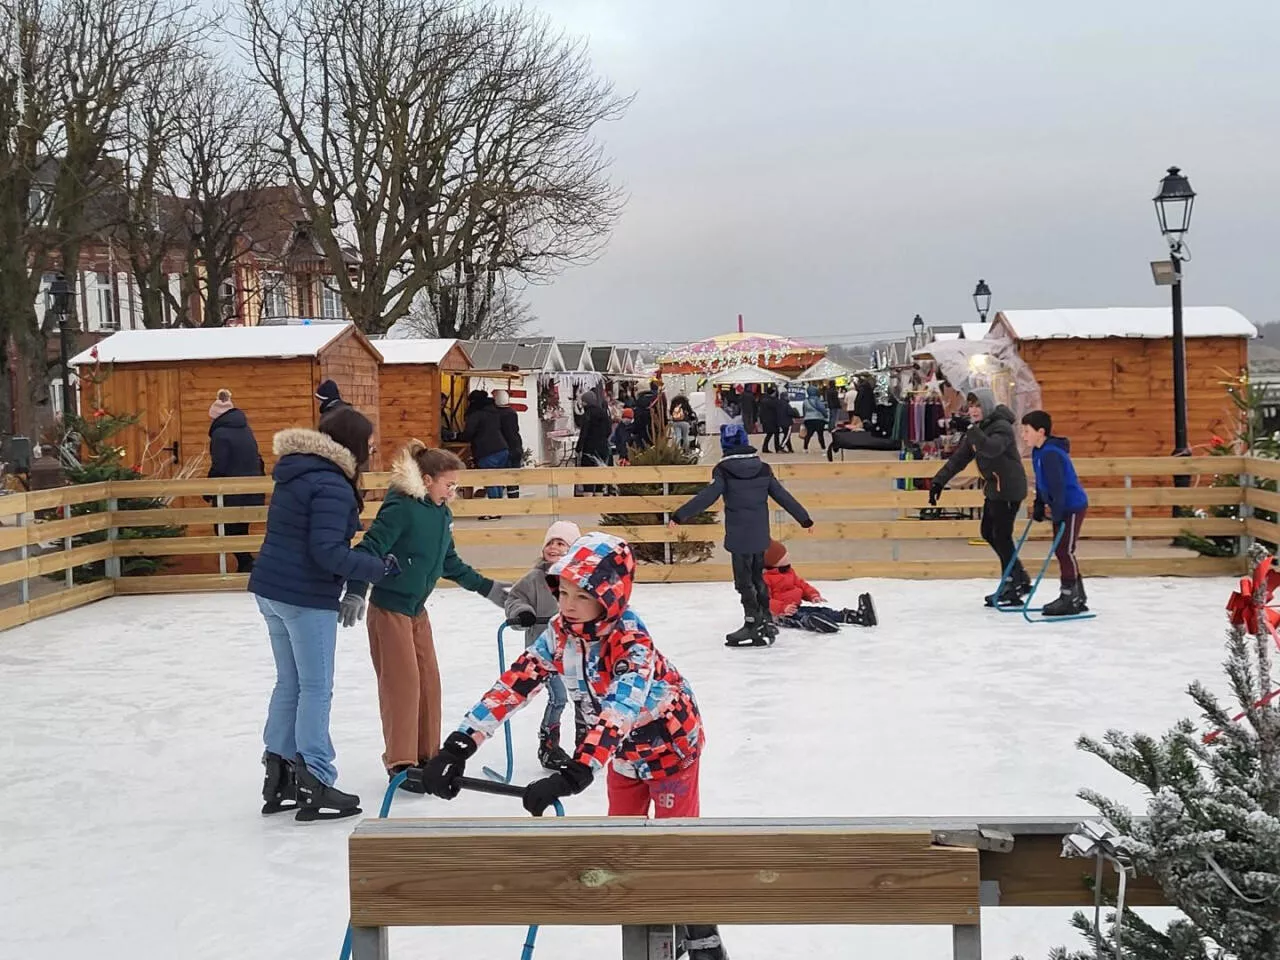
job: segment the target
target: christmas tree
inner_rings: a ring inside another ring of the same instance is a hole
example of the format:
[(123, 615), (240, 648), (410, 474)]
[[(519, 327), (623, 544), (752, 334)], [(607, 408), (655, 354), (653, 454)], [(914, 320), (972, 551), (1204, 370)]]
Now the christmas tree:
[(1054, 951), (1051, 960), (1088, 960), (1104, 954), (1126, 960), (1280, 960), (1280, 689), (1272, 679), (1273, 645), (1280, 644), (1280, 612), (1269, 605), (1280, 582), (1275, 558), (1255, 547), (1253, 575), (1243, 579), (1227, 606), (1230, 625), (1224, 670), (1239, 711), (1229, 711), (1205, 685), (1193, 682), (1188, 691), (1208, 728), (1184, 720), (1161, 737), (1110, 731), (1102, 742), (1083, 737), (1078, 745), (1145, 788), (1149, 796), (1145, 818), (1135, 817), (1127, 808), (1089, 790), (1081, 793), (1119, 832), (1136, 873), (1156, 879), (1167, 901), (1186, 915), (1160, 933), (1125, 908), (1109, 917), (1108, 930), (1100, 930), (1092, 918), (1078, 913), (1073, 922), (1095, 949), (1082, 952)]

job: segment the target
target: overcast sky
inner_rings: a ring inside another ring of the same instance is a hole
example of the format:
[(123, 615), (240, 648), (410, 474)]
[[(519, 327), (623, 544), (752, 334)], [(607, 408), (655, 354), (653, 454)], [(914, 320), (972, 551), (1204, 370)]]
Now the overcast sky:
[(1169, 290), (1153, 286), (1148, 263), (1165, 255), (1151, 201), (1166, 166), (1180, 164), (1197, 192), (1185, 289), (1187, 304), (1226, 304), (1257, 322), (1280, 318), (1273, 264), (1280, 249), (1280, 2), (1239, 0), (1222, 4), (1169, 0), (921, 2), (917, 0), (729, 2), (725, 0), (532, 0), (559, 25), (588, 39), (596, 68), (637, 99), (625, 119), (600, 129), (630, 200), (605, 256), (529, 293), (543, 333), (601, 339), (689, 339), (733, 329), (740, 311), (750, 329), (844, 341), (875, 330), (906, 333), (915, 312), (937, 324), (976, 320), (970, 295), (979, 276), (992, 285), (995, 308), (1166, 305)]

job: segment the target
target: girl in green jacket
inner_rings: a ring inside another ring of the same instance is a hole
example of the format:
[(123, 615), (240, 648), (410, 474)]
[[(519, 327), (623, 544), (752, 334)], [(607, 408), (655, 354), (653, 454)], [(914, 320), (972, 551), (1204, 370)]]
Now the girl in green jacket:
[[(459, 558), (453, 544), (453, 516), (448, 504), (455, 495), (463, 462), (452, 452), (429, 448), (413, 439), (396, 458), (386, 496), (376, 517), (356, 549), (382, 556), (392, 552), (399, 559), (401, 575), (375, 585), (368, 606), (367, 624), (372, 660), (377, 678), (385, 749), (383, 761), (390, 778), (406, 768), (425, 762), (439, 751), (441, 732), (441, 683), (431, 626), (424, 604), (441, 576), (504, 607), (508, 585), (485, 578)], [(341, 605), (342, 625), (352, 627), (365, 611), (366, 584), (350, 582)]]

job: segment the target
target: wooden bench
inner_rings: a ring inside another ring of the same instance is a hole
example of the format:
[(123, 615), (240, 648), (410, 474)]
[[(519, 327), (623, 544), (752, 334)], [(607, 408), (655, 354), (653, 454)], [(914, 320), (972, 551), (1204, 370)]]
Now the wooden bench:
[[(367, 820), (358, 825), (349, 841), (353, 960), (388, 960), (387, 928), (394, 926), (579, 924), (621, 925), (623, 960), (657, 960), (668, 947), (676, 924), (916, 924), (952, 926), (954, 960), (979, 960), (981, 907), (1001, 906), (1089, 906), (1094, 899), (1085, 879), (1093, 875), (1094, 861), (1061, 857), (1062, 841), (1083, 818), (982, 820), (947, 818), (897, 819), (741, 819), (649, 820), (630, 818), (566, 818), (562, 819)], [(1158, 886), (1140, 877), (1128, 885), (1127, 902), (1135, 906), (1164, 904)], [(589, 914), (581, 910), (585, 897), (593, 904)]]

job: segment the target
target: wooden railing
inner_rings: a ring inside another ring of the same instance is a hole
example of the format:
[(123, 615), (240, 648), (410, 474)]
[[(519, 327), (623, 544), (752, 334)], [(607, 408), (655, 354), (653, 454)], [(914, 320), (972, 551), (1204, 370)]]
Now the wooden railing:
[[(270, 479), (198, 479), (99, 483), (0, 497), (0, 550), (11, 558), (0, 563), (0, 590), (10, 593), (0, 611), (0, 629), (112, 595), (243, 589), (248, 576), (235, 573), (230, 555), (259, 549), (268, 507), (226, 507), (224, 498), (234, 494), (271, 492)], [(1122, 549), (1087, 560), (1090, 576), (1233, 575), (1243, 569), (1240, 557), (1205, 557), (1186, 552), (1155, 555), (1142, 545), (1187, 534), (1280, 542), (1280, 526), (1253, 516), (1255, 508), (1280, 513), (1280, 494), (1255, 488), (1259, 480), (1280, 480), (1280, 462), (1239, 457), (1101, 459), (1076, 461), (1095, 513), (1083, 528), (1086, 541), (1122, 541)], [(894, 482), (932, 476), (937, 461), (876, 461), (774, 464), (775, 473), (816, 517), (816, 529), (798, 543), (820, 542), (828, 556), (803, 559), (804, 575), (812, 580), (884, 577), (940, 579), (999, 576), (989, 551), (967, 549), (980, 532), (978, 519), (919, 519), (928, 504), (926, 491), (897, 488)], [(467, 471), (465, 481), (476, 486), (520, 484), (520, 499), (460, 499), (454, 502), (455, 538), (461, 552), (487, 574), (504, 580), (521, 576), (540, 545), (546, 523), (557, 517), (575, 518), (584, 529), (604, 529), (639, 544), (671, 545), (722, 540), (720, 523), (667, 528), (665, 521), (691, 494), (674, 490), (709, 480), (710, 466)], [(724, 555), (700, 563), (644, 563), (638, 572), (641, 581), (726, 581), (732, 578)], [(984, 502), (981, 490), (956, 488), (977, 478), (970, 469), (953, 482), (940, 507), (976, 510)], [(171, 558), (169, 569), (156, 575), (121, 576), (121, 560), (139, 556)], [(389, 474), (368, 474), (364, 519), (375, 517)], [(1235, 506), (1240, 517), (1172, 516), (1172, 507), (1207, 508)], [(133, 539), (126, 531), (146, 526), (181, 526), (182, 537)], [(1043, 558), (1052, 534), (1048, 523), (1034, 526), (1027, 556)], [(796, 541), (801, 531), (784, 513), (775, 510), (773, 536)], [(621, 491), (604, 497), (573, 496), (575, 484), (608, 485)], [(651, 514), (652, 522), (601, 526), (601, 516)], [(248, 536), (220, 536), (218, 524), (250, 523)], [(160, 497), (166, 506), (123, 510), (121, 503)], [(1241, 477), (1242, 486), (1212, 486), (1215, 476)], [(505, 550), (501, 561), (475, 559), (490, 547)], [(84, 564), (101, 564), (94, 582), (84, 582)], [(500, 526), (476, 522), (480, 515), (509, 518)], [(1173, 486), (1175, 474), (1193, 477), (1191, 487)], [(872, 558), (857, 555), (875, 549), (888, 554)], [(634, 493), (636, 485), (652, 487), (654, 492)], [(48, 578), (60, 573), (61, 590)], [(78, 544), (77, 537), (102, 539)], [(956, 556), (942, 556), (946, 544)]]

